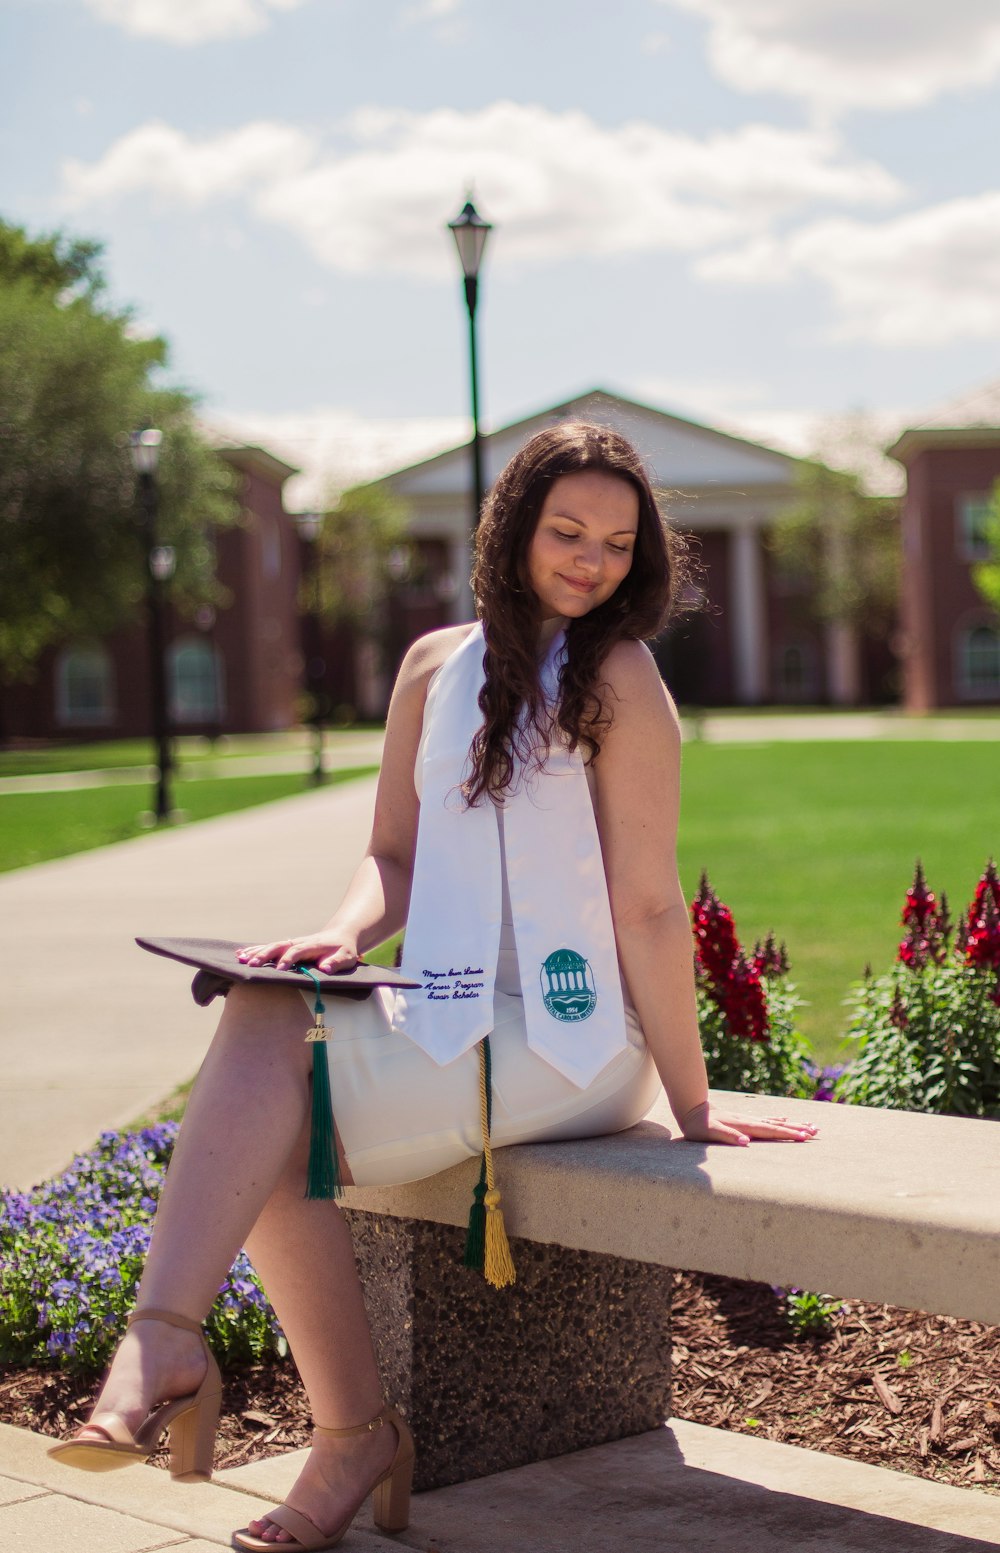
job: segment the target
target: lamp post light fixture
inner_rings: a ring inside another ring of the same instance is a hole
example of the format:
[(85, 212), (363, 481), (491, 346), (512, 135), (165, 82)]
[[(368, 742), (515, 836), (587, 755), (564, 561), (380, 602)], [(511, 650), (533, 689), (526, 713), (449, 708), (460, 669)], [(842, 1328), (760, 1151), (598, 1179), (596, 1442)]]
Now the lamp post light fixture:
[(162, 432), (151, 427), (130, 433), (130, 453), (137, 481), (146, 566), (146, 587), (151, 714), (151, 730), (156, 750), (157, 779), (154, 814), (157, 823), (165, 823), (171, 815), (169, 785), (172, 766), (165, 661), (165, 589), (175, 569), (175, 554), (173, 547), (159, 544), (157, 530), (159, 491), (156, 479)]
[(310, 776), (311, 784), (318, 787), (324, 783), (324, 717), (326, 696), (321, 613), (321, 569), (319, 564), (318, 543), (322, 528), (322, 516), (314, 512), (303, 512), (295, 516), (296, 529), (304, 547), (304, 576), (307, 605), (303, 621), (303, 654), (305, 662), (305, 688), (309, 704), (308, 719), (313, 731), (313, 764)]
[(476, 318), (479, 271), (487, 239), (493, 227), (481, 217), (469, 198), (458, 216), (447, 224), (454, 237), (463, 272), (465, 296), (469, 319), (470, 374), (473, 430), (472, 444), (472, 490), (473, 504), (471, 529), (474, 536), (478, 524), (484, 495), (479, 417)]

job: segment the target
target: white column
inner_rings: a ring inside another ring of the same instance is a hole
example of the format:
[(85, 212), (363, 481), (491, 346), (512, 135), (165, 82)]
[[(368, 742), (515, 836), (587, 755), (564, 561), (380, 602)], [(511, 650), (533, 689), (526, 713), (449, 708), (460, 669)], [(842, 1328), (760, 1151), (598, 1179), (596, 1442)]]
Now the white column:
[(737, 703), (754, 704), (764, 700), (767, 686), (766, 653), (767, 649), (766, 608), (763, 565), (757, 528), (745, 525), (732, 530), (730, 537), (730, 584), (734, 680)]
[(450, 606), (450, 621), (456, 624), (474, 620), (476, 616), (470, 580), (472, 561), (472, 551), (471, 542), (466, 536), (460, 540), (453, 541), (449, 548), (449, 569), (452, 573), (456, 585)]
[(860, 645), (858, 632), (853, 626), (841, 623), (832, 623), (826, 629), (826, 646), (828, 683), (830, 699), (836, 705), (858, 705), (861, 700)]

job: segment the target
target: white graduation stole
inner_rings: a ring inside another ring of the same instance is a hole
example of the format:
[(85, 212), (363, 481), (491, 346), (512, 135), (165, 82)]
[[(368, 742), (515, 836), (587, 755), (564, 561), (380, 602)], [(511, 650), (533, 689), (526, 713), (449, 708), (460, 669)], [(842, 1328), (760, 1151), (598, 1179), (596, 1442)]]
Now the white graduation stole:
[[(521, 773), (503, 808), (506, 863), (529, 1046), (577, 1086), (585, 1087), (627, 1043), (621, 981), (600, 843), (581, 752), (552, 745), (541, 771)], [(420, 990), (398, 992), (393, 1023), (441, 1065), (452, 1061), (490, 1032), (502, 910), (500, 839), (495, 806), (487, 798), (468, 809), (461, 794), (471, 742), (483, 719), (476, 700), (484, 681), (482, 628), (479, 624), (440, 669), (423, 754), (421, 808), (403, 959), (403, 972), (421, 983)], [(543, 692), (554, 703), (566, 637), (559, 631), (540, 671)]]

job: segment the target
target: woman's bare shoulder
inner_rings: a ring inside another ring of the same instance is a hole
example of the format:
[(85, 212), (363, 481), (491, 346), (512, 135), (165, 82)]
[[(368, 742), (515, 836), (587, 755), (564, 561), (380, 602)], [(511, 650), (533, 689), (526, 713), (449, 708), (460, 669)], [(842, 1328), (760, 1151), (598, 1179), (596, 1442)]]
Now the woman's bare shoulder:
[(626, 639), (615, 644), (601, 665), (601, 678), (611, 698), (611, 708), (617, 717), (619, 706), (641, 716), (651, 713), (667, 714), (670, 721), (676, 725), (678, 721), (676, 708), (647, 644), (634, 639)]
[(399, 670), (398, 681), (399, 685), (409, 687), (421, 684), (425, 686), (430, 677), (456, 650), (475, 628), (474, 623), (464, 623), (459, 625), (446, 627), (428, 633), (416, 639), (407, 650)]

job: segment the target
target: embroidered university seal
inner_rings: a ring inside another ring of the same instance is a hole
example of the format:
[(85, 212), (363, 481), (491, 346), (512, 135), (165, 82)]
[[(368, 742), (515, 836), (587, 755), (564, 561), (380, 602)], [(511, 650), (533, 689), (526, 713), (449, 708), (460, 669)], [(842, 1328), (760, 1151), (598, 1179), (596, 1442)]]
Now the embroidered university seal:
[(550, 954), (541, 965), (540, 978), (544, 1006), (552, 1017), (563, 1022), (582, 1021), (591, 1015), (596, 1005), (597, 998), (592, 971), (589, 962), (577, 952), (569, 949), (559, 949)]

